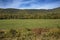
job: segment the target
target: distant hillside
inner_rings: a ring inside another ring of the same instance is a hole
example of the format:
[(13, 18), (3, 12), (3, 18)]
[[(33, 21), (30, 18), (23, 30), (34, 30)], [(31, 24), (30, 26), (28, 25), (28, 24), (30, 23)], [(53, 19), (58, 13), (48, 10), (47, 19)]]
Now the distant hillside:
[(5, 9), (0, 8), (0, 19), (60, 19), (60, 6), (59, 8), (51, 9), (48, 10), (44, 9), (15, 9), (11, 8)]

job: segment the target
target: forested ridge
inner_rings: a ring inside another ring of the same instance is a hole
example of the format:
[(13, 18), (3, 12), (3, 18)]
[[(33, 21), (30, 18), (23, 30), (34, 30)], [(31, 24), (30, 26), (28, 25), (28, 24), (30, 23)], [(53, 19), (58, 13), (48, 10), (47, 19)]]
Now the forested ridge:
[(60, 6), (59, 8), (49, 9), (48, 10), (44, 9), (15, 9), (11, 8), (5, 9), (0, 8), (0, 19), (60, 19)]

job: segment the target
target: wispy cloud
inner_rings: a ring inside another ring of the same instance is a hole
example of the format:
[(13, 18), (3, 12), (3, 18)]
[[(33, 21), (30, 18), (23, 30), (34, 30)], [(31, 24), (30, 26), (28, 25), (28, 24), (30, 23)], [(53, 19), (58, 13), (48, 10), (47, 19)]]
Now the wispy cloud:
[(57, 7), (60, 7), (60, 0), (0, 0), (0, 8), (13, 8), (26, 9), (49, 9)]

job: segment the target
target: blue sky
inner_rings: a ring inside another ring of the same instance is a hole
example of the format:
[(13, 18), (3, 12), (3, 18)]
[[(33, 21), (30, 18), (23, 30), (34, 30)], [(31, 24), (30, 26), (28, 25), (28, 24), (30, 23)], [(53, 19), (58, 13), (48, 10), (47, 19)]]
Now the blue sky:
[(58, 7), (60, 7), (60, 0), (0, 0), (0, 8), (12, 8), (25, 9), (50, 9)]

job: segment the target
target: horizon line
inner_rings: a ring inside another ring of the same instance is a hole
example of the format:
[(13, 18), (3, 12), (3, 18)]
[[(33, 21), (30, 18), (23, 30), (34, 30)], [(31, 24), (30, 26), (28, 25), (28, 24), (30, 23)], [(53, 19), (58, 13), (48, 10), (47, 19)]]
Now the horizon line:
[(0, 8), (1, 9), (43, 9), (47, 10), (52, 9), (60, 8), (60, 7), (57, 7), (53, 8)]

